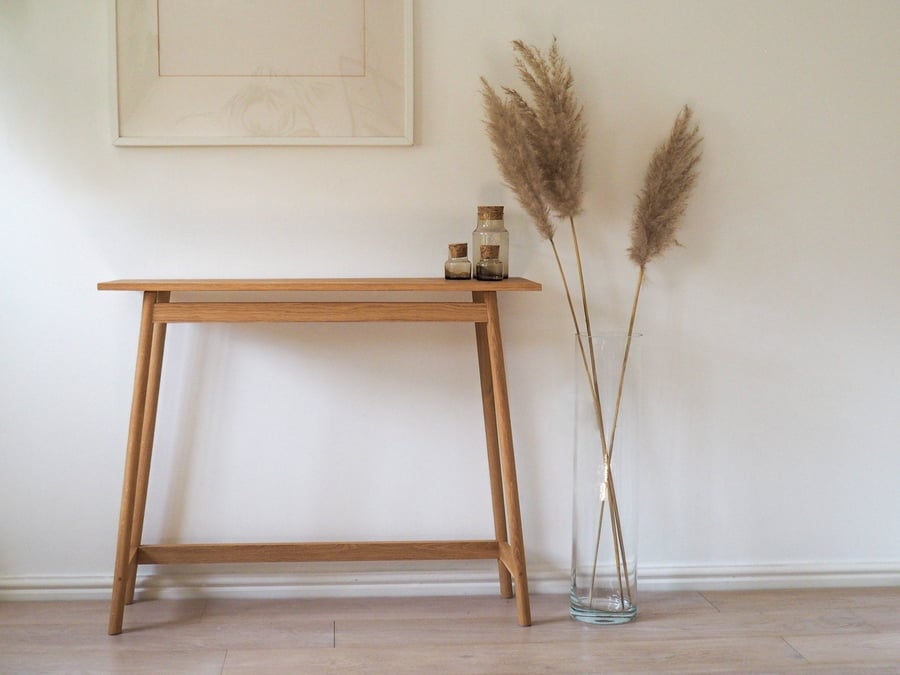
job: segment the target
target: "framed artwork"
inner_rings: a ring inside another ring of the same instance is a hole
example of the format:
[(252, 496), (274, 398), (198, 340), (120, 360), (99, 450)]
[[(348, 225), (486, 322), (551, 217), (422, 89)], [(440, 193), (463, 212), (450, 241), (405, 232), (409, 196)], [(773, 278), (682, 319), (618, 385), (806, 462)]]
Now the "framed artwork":
[(413, 141), (413, 43), (412, 0), (113, 0), (115, 36), (114, 144), (126, 146), (195, 145), (411, 145)]

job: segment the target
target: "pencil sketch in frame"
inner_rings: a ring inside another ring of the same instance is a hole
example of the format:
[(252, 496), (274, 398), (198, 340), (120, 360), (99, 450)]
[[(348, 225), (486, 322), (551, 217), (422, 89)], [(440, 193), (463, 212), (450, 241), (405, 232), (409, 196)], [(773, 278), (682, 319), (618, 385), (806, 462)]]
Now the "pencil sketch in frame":
[(113, 0), (115, 76), (114, 117), (115, 145), (409, 145), (413, 144), (413, 45), (412, 0), (213, 0)]

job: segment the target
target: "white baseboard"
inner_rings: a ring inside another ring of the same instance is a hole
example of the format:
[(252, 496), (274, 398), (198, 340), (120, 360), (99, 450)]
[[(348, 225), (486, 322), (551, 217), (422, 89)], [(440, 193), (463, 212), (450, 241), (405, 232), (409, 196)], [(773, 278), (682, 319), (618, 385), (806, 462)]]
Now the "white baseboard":
[[(498, 593), (495, 569), (444, 568), (407, 564), (400, 569), (393, 568), (298, 567), (290, 571), (267, 571), (264, 566), (253, 566), (245, 571), (155, 572), (139, 575), (137, 599), (164, 598), (253, 598), (478, 595)], [(644, 591), (746, 590), (780, 588), (900, 586), (900, 563), (823, 564), (823, 563), (780, 565), (702, 566), (644, 566), (639, 569), (639, 588)], [(111, 586), (111, 575), (64, 575), (60, 576), (0, 576), (0, 601), (25, 600), (70, 600), (109, 599)], [(538, 568), (529, 570), (529, 588), (532, 593), (566, 594), (568, 590), (568, 570), (556, 568)]]
[(638, 571), (640, 589), (645, 590), (746, 590), (784, 588), (872, 587), (900, 585), (900, 562), (885, 563), (817, 563), (708, 566), (641, 566)]

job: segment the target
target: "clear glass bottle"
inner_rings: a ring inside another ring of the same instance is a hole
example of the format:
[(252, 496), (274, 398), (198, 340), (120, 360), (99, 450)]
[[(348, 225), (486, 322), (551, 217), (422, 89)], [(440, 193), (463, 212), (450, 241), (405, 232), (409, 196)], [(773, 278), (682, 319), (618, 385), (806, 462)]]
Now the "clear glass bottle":
[(503, 279), (503, 267), (502, 262), (499, 258), (499, 245), (483, 244), (480, 248), (480, 257), (476, 265), (476, 279), (486, 281), (499, 281)]
[(466, 280), (472, 278), (472, 265), (468, 258), (467, 243), (455, 243), (449, 245), (449, 256), (444, 266), (445, 278), (453, 280), (462, 279)]
[(509, 235), (504, 225), (503, 206), (477, 206), (477, 223), (473, 233), (473, 265), (477, 268), (482, 245), (497, 245), (499, 249), (498, 258), (501, 262), (503, 270), (502, 277), (506, 279), (509, 275), (508, 261), (509, 257)]

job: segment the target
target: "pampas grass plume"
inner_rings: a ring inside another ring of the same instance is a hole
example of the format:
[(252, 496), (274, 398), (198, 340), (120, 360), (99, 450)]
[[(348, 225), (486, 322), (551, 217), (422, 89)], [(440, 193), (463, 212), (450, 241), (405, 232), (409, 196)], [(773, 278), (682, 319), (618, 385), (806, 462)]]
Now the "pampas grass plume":
[(520, 204), (532, 219), (540, 234), (546, 239), (552, 240), (555, 232), (555, 226), (550, 217), (550, 211), (543, 197), (541, 172), (535, 148), (530, 144), (526, 130), (527, 122), (519, 112), (516, 101), (510, 98), (503, 100), (482, 76), (482, 93), (486, 127), (494, 155), (504, 181), (512, 189)]
[(698, 165), (701, 155), (699, 148), (702, 138), (696, 125), (691, 126), (692, 110), (686, 105), (678, 115), (668, 139), (655, 150), (645, 175), (644, 184), (634, 211), (631, 228), (631, 246), (628, 251), (631, 259), (643, 269), (650, 260), (658, 256), (673, 245), (677, 245), (676, 234), (698, 175)]
[(574, 80), (570, 68), (559, 52), (557, 40), (554, 38), (546, 57), (535, 47), (516, 39), (512, 44), (516, 53), (515, 64), (520, 77), (530, 92), (533, 101), (531, 105), (516, 90), (507, 88), (506, 93), (523, 119), (530, 143), (534, 146), (541, 171), (545, 200), (559, 218), (571, 218), (581, 212), (583, 197), (583, 169), (582, 160), (586, 137), (586, 126), (582, 117), (582, 108), (574, 95)]
[(559, 52), (555, 37), (546, 56), (538, 49), (519, 40), (513, 42), (516, 69), (532, 101), (513, 88), (503, 87), (501, 96), (481, 77), (486, 127), (501, 174), (544, 238), (552, 240), (556, 230), (549, 214), (571, 219), (581, 211), (584, 191), (582, 159), (586, 136), (586, 126), (582, 118), (582, 109), (574, 94), (574, 81), (570, 69)]

